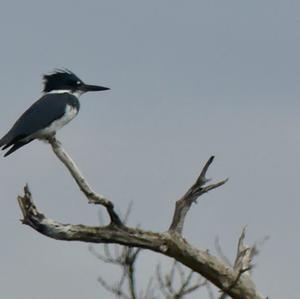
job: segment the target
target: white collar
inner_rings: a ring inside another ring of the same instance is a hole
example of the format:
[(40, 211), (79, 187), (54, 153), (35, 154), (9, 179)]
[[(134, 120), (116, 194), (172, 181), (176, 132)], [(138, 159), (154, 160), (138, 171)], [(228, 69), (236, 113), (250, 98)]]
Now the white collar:
[(84, 92), (85, 91), (77, 91), (73, 92), (72, 90), (52, 90), (48, 92), (45, 93), (48, 94), (55, 94), (68, 93), (75, 96), (79, 98)]

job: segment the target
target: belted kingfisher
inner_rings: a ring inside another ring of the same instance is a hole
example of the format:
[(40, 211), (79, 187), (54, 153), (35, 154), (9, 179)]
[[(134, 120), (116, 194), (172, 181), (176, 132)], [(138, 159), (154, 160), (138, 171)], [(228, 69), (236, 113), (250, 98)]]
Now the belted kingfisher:
[(44, 87), (43, 91), (45, 94), (37, 101), (28, 108), (19, 118), (8, 132), (7, 134), (0, 139), (0, 148), (4, 150), (11, 147), (5, 154), (4, 157), (7, 156), (28, 143), (36, 139), (47, 139), (55, 136), (57, 130), (61, 128), (73, 119), (78, 114), (80, 107), (79, 96), (88, 91), (96, 91), (109, 90), (109, 88), (100, 86), (86, 84), (73, 73), (66, 69), (56, 69), (53, 73), (43, 76), (44, 82)]

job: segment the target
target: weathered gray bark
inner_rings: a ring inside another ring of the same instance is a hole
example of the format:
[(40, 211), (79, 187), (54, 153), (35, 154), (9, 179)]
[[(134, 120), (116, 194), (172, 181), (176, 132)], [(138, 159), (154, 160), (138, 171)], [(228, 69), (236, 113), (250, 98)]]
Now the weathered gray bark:
[(48, 218), (44, 214), (40, 213), (34, 204), (28, 186), (24, 187), (24, 195), (18, 197), (19, 204), (23, 215), (23, 223), (30, 226), (37, 231), (47, 236), (58, 240), (90, 242), (91, 243), (112, 243), (152, 250), (173, 258), (206, 278), (227, 294), (233, 298), (240, 299), (262, 299), (266, 298), (259, 294), (248, 272), (251, 266), (251, 247), (244, 246), (244, 232), (239, 241), (237, 259), (234, 267), (230, 267), (221, 260), (205, 251), (195, 247), (190, 244), (183, 238), (182, 233), (185, 217), (192, 203), (196, 201), (199, 196), (224, 184), (226, 180), (220, 182), (215, 184), (206, 185), (207, 181), (205, 177), (207, 171), (214, 158), (210, 158), (204, 167), (199, 177), (194, 184), (186, 193), (183, 197), (176, 202), (176, 206), (173, 218), (169, 229), (165, 232), (158, 233), (135, 228), (129, 227), (122, 222), (114, 209), (112, 202), (94, 192), (89, 186), (77, 167), (70, 157), (63, 149), (57, 140), (54, 138), (49, 141), (55, 154), (63, 162), (90, 203), (103, 205), (106, 209), (110, 217), (110, 223), (106, 226), (100, 226), (94, 227), (82, 225), (63, 224)]

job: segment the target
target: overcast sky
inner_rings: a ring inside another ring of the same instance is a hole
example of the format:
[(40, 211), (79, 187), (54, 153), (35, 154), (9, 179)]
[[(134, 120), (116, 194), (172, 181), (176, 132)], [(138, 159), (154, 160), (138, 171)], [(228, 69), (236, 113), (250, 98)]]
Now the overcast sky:
[[(184, 232), (186, 238), (194, 245), (214, 252), (214, 239), (218, 235), (225, 253), (233, 259), (239, 234), (244, 225), (248, 225), (247, 240), (251, 244), (267, 235), (271, 236), (256, 261), (254, 279), (260, 291), (271, 298), (299, 299), (300, 227), (299, 209), (300, 147), (300, 83), (300, 1), (255, 0), (249, 1), (182, 1), (176, 0), (128, 1), (37, 1), (2, 1), (0, 13), (1, 56), (0, 130), (3, 135), (23, 111), (41, 95), (42, 75), (58, 67), (67, 67), (88, 83), (108, 86), (112, 91), (82, 95), (80, 116), (58, 133), (58, 137), (96, 190), (113, 200), (119, 211), (124, 211), (131, 201), (135, 202), (131, 217), (131, 225), (139, 224), (147, 230), (164, 231), (170, 223), (175, 201), (191, 184), (210, 155), (216, 155), (216, 159), (209, 171), (209, 176), (215, 180), (229, 177), (229, 182), (223, 187), (206, 195), (189, 213)], [(2, 205), (0, 212), (0, 297), (11, 299), (39, 299), (68, 298), (77, 299), (114, 298), (97, 284), (98, 274), (112, 280), (118, 276), (114, 269), (99, 262), (88, 252), (87, 244), (56, 241), (45, 237), (19, 222), (20, 213), (16, 198), (25, 183), (29, 182), (36, 204), (47, 216), (66, 223), (98, 224), (98, 208), (88, 204), (68, 174), (45, 143), (33, 142), (9, 157), (0, 160), (0, 188)], [(142, 285), (154, 269), (158, 256), (145, 251), (139, 265), (140, 273), (137, 281)]]

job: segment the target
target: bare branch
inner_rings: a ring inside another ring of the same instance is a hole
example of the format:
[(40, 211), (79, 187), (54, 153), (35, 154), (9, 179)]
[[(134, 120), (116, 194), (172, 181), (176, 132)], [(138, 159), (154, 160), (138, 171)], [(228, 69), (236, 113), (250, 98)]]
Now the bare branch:
[(165, 287), (164, 279), (163, 279), (161, 271), (161, 264), (159, 263), (156, 268), (156, 277), (159, 287), (160, 291), (167, 297), (168, 293)]
[(135, 269), (134, 265), (135, 259), (137, 255), (136, 255), (134, 259), (129, 262), (126, 268), (127, 270), (128, 279), (129, 283), (129, 288), (131, 296), (132, 299), (137, 299), (136, 289), (135, 282)]
[(223, 292), (219, 298), (220, 299), (225, 299), (229, 293), (232, 288), (236, 285), (243, 275), (248, 275), (246, 276), (250, 277), (250, 271), (252, 268), (252, 259), (257, 252), (255, 248), (255, 246), (248, 246), (244, 244), (245, 237), (246, 227), (243, 227), (241, 234), (238, 241), (237, 252), (236, 257), (233, 268), (237, 273), (236, 277), (233, 283), (228, 289)]
[(181, 234), (183, 229), (185, 217), (191, 206), (193, 202), (194, 202), (203, 194), (209, 191), (219, 187), (226, 183), (228, 179), (226, 179), (215, 184), (204, 186), (209, 181), (206, 177), (207, 170), (213, 161), (215, 156), (211, 156), (204, 166), (199, 176), (194, 184), (190, 188), (183, 196), (183, 197), (176, 202), (176, 206), (171, 225), (170, 224), (169, 232), (173, 233), (175, 232)]
[[(174, 259), (174, 263), (173, 263), (176, 269), (178, 274), (179, 274), (180, 280), (182, 285), (185, 284), (186, 281), (185, 274), (183, 267), (175, 260)], [(193, 271), (190, 271), (190, 273), (193, 273)]]
[(116, 212), (115, 212), (113, 203), (100, 194), (98, 194), (92, 190), (83, 176), (75, 163), (68, 154), (62, 147), (60, 142), (54, 137), (48, 139), (48, 141), (51, 146), (54, 153), (67, 168), (72, 176), (76, 182), (81, 191), (84, 193), (87, 198), (89, 203), (95, 204), (99, 204), (105, 207), (110, 216), (111, 220), (114, 224), (119, 226), (123, 225), (122, 222)]
[(251, 266), (253, 248), (249, 246), (245, 245), (244, 241), (245, 239), (245, 235), (246, 227), (244, 227), (239, 238), (238, 243), (237, 250), (236, 259), (234, 263), (234, 269), (239, 271), (240, 275), (246, 272), (251, 269), (252, 265)]
[[(174, 260), (170, 272), (163, 276), (161, 272), (161, 267), (159, 264), (156, 269), (156, 277), (158, 284), (160, 292), (167, 298), (172, 299), (180, 299), (189, 294), (195, 291), (205, 285), (200, 276), (196, 282), (193, 282), (193, 276), (196, 272), (190, 271), (187, 275), (175, 259)], [(177, 288), (175, 288), (176, 283), (175, 280), (175, 276), (179, 278), (180, 282)]]
[[(119, 217), (114, 210), (112, 202), (95, 193), (88, 185), (75, 164), (62, 148), (55, 138), (49, 141), (55, 153), (68, 169), (80, 188), (86, 196), (90, 202), (100, 204), (104, 206), (110, 215), (111, 221), (109, 225), (96, 227), (81, 225), (63, 224), (53, 220), (40, 213), (34, 204), (28, 186), (24, 187), (24, 195), (17, 198), (23, 215), (23, 222), (42, 234), (58, 240), (77, 241), (108, 244), (111, 243), (147, 249), (157, 252), (175, 259), (189, 268), (203, 276), (234, 299), (263, 299), (264, 297), (257, 293), (255, 286), (248, 275), (241, 275), (250, 269), (243, 267), (240, 272), (230, 267), (217, 258), (209, 254), (207, 251), (195, 248), (184, 239), (181, 234), (185, 217), (192, 203), (201, 195), (224, 184), (226, 180), (220, 182), (215, 184), (205, 186), (206, 180), (205, 175), (210, 164), (212, 163), (213, 157), (208, 160), (196, 182), (181, 199), (177, 202), (172, 224), (168, 232), (160, 233), (147, 231), (137, 228), (131, 228), (122, 223)], [(246, 260), (247, 254), (242, 258)]]
[(100, 253), (95, 250), (94, 246), (90, 245), (88, 246), (89, 250), (93, 256), (94, 256), (98, 259), (105, 263), (120, 265), (120, 261), (115, 259), (110, 254), (106, 253), (109, 251), (107, 243), (106, 245), (105, 243), (103, 247), (105, 250), (104, 249), (105, 254), (104, 255)]
[(60, 240), (89, 242), (90, 243), (115, 243), (123, 245), (149, 249), (174, 258), (194, 271), (205, 277), (221, 289), (229, 294), (232, 298), (239, 299), (263, 299), (263, 297), (257, 293), (254, 285), (250, 278), (241, 276), (236, 282), (237, 275), (235, 270), (230, 268), (218, 259), (207, 252), (196, 248), (192, 246), (184, 239), (179, 235), (164, 233), (156, 233), (134, 228), (125, 227), (125, 228), (112, 225), (101, 227), (95, 227), (80, 225), (62, 224), (53, 220), (48, 218), (38, 211), (32, 200), (28, 186), (25, 186), (23, 196), (19, 196), (18, 199), (23, 216), (23, 223), (28, 225), (37, 231), (49, 237)]
[(127, 299), (132, 299), (126, 294), (125, 294), (119, 286), (115, 286), (108, 284), (105, 280), (100, 277), (99, 276), (98, 281), (106, 290), (120, 298)]
[[(98, 253), (93, 246), (90, 246), (89, 249), (94, 256), (107, 263), (117, 265), (121, 268), (122, 274), (120, 279), (116, 283), (112, 284), (107, 283), (104, 278), (100, 277), (98, 280), (105, 289), (114, 294), (119, 294), (118, 297), (124, 298), (137, 299), (137, 293), (135, 283), (135, 263), (139, 254), (141, 250), (140, 248), (136, 249), (130, 247), (124, 246), (120, 252), (118, 249), (120, 245), (115, 245), (112, 247), (106, 244), (105, 245), (103, 254)], [(123, 288), (125, 281), (128, 288), (128, 292), (123, 290)]]

